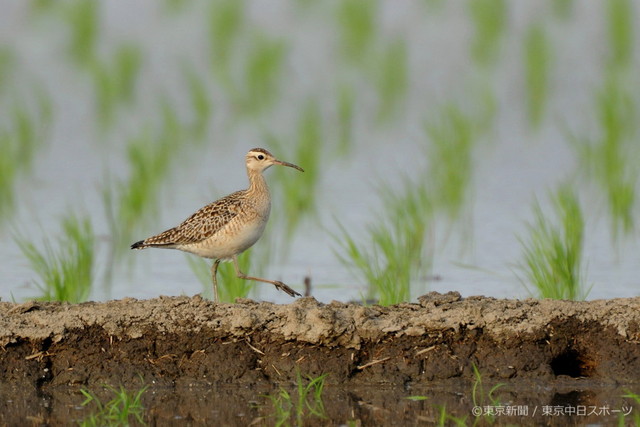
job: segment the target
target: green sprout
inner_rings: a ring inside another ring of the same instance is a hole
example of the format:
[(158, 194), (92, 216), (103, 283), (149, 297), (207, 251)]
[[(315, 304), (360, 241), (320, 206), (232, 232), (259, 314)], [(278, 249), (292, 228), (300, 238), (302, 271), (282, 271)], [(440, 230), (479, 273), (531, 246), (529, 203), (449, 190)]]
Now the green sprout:
[(532, 25), (527, 32), (524, 44), (525, 60), (525, 73), (527, 110), (530, 124), (536, 129), (539, 127), (543, 117), (548, 95), (550, 73), (551, 47), (543, 28), (539, 25)]
[[(246, 298), (249, 294), (254, 283), (237, 277), (233, 264), (229, 262), (219, 264), (218, 272), (218, 287), (219, 297), (221, 302), (233, 302), (238, 298)], [(212, 262), (202, 258), (186, 255), (189, 266), (201, 283), (203, 287), (203, 294), (209, 298), (213, 297), (211, 266)], [(251, 250), (248, 250), (238, 256), (238, 261), (239, 267), (243, 272), (254, 271), (259, 275), (259, 270), (252, 266)]]
[(398, 193), (387, 187), (380, 190), (384, 204), (384, 210), (377, 222), (369, 225), (367, 229), (367, 240), (361, 244), (357, 243), (352, 234), (339, 224), (341, 234), (333, 236), (342, 250), (337, 254), (342, 263), (353, 271), (369, 285), (367, 299), (377, 298), (380, 305), (395, 304), (409, 300), (411, 295), (411, 286), (419, 272), (430, 269), (432, 262), (432, 255), (425, 252), (425, 239), (430, 230), (432, 218), (432, 206), (423, 180), (416, 184), (405, 178), (404, 190)]
[(94, 248), (95, 238), (89, 219), (80, 219), (74, 216), (69, 216), (62, 219), (62, 227), (64, 234), (57, 239), (57, 245), (52, 244), (50, 240), (45, 239), (43, 243), (43, 249), (39, 249), (30, 239), (22, 236), (16, 236), (16, 242), (33, 269), (40, 278), (40, 282), (37, 286), (42, 293), (40, 299), (48, 301), (65, 301), (74, 303), (83, 302), (89, 297), (93, 281), (94, 255)]
[(471, 50), (473, 58), (480, 64), (488, 64), (494, 62), (498, 55), (501, 38), (507, 26), (507, 14), (508, 3), (504, 0), (468, 0), (469, 11), (475, 27), (475, 33)]
[(313, 417), (322, 419), (326, 419), (324, 404), (322, 396), (324, 388), (324, 383), (328, 374), (324, 374), (317, 377), (308, 376), (306, 383), (303, 379), (298, 369), (296, 369), (296, 392), (294, 395), (282, 386), (276, 395), (268, 395), (264, 396), (270, 401), (275, 412), (270, 416), (274, 418), (274, 425), (279, 426), (288, 425), (293, 418), (295, 425), (303, 426), (305, 418)]
[(568, 185), (563, 185), (551, 196), (557, 221), (556, 225), (544, 214), (538, 202), (534, 203), (534, 222), (528, 225), (529, 234), (527, 238), (520, 238), (524, 259), (520, 265), (527, 283), (537, 290), (539, 297), (557, 299), (584, 299), (588, 293), (584, 288), (582, 261), (584, 222), (582, 211), (577, 197), (573, 191)]
[(377, 27), (376, 18), (378, 6), (378, 2), (370, 0), (345, 0), (338, 2), (337, 17), (340, 30), (340, 41), (343, 54), (348, 59), (356, 63), (362, 63), (371, 49), (373, 39), (376, 34)]
[(129, 426), (134, 422), (138, 424), (146, 425), (144, 418), (144, 408), (141, 401), (143, 394), (147, 391), (148, 385), (137, 391), (133, 392), (128, 391), (122, 386), (118, 389), (107, 386), (106, 388), (113, 393), (114, 398), (104, 404), (96, 395), (85, 389), (80, 390), (85, 399), (81, 406), (94, 406), (96, 410), (80, 421), (79, 425), (83, 427), (118, 426)]

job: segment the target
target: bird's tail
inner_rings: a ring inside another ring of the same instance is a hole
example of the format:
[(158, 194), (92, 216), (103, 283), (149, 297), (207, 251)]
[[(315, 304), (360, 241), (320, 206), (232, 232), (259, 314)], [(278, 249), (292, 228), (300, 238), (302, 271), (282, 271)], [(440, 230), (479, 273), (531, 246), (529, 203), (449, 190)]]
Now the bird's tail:
[(173, 228), (163, 232), (159, 234), (145, 239), (137, 242), (131, 245), (131, 249), (144, 249), (149, 247), (162, 248), (171, 248), (175, 246), (175, 228)]
[(144, 243), (146, 241), (142, 240), (131, 245), (131, 249), (143, 249), (149, 246)]

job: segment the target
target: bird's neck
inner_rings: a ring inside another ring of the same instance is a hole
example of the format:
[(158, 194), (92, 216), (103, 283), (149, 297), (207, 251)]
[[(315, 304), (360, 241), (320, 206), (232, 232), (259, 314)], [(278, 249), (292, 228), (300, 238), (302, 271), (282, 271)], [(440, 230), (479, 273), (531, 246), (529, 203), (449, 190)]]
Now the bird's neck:
[(248, 192), (251, 193), (265, 194), (269, 194), (269, 190), (265, 179), (262, 173), (254, 170), (247, 170), (249, 181), (249, 185)]

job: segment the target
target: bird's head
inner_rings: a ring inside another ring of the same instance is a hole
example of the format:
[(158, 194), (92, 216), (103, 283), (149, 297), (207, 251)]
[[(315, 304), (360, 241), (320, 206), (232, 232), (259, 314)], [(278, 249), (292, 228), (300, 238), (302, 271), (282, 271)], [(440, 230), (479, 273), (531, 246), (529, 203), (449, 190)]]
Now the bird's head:
[(246, 156), (246, 166), (248, 170), (259, 172), (262, 172), (273, 165), (280, 165), (294, 168), (300, 171), (305, 172), (302, 168), (294, 164), (278, 160), (268, 151), (262, 148), (254, 148), (249, 151)]

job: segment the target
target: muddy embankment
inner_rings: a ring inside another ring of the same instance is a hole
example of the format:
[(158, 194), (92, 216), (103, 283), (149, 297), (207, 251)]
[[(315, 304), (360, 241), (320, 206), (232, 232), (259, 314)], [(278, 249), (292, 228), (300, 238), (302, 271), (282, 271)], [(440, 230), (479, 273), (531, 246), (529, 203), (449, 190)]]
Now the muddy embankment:
[(125, 299), (103, 303), (72, 304), (31, 302), (22, 304), (0, 303), (0, 375), (3, 381), (40, 387), (58, 385), (104, 383), (120, 384), (137, 383), (140, 375), (157, 384), (244, 384), (277, 383), (295, 378), (295, 368), (311, 376), (330, 372), (328, 381), (342, 385), (383, 384), (401, 385), (472, 377), (472, 363), (488, 378), (552, 381), (562, 378), (588, 378), (603, 383), (631, 383), (640, 381), (640, 298), (575, 302), (543, 300), (500, 300), (482, 297), (461, 298), (454, 292), (447, 294), (432, 293), (419, 298), (419, 303), (384, 307), (335, 303), (321, 304), (311, 298), (301, 298), (287, 306), (243, 300), (235, 304), (216, 304), (198, 297), (162, 297), (150, 300)]
[(503, 300), (481, 297), (461, 298), (456, 292), (445, 294), (431, 293), (420, 298), (418, 303), (384, 307), (338, 303), (322, 304), (311, 298), (301, 298), (287, 306), (243, 300), (235, 304), (216, 304), (198, 297), (162, 297), (150, 300), (125, 299), (103, 303), (72, 304), (32, 302), (22, 304), (0, 303), (0, 376), (3, 384), (45, 391), (65, 385), (99, 386), (105, 384), (139, 387), (141, 383), (175, 387), (245, 386), (252, 387), (291, 383), (297, 371), (312, 376), (328, 373), (327, 382), (346, 390), (366, 386), (436, 386), (473, 379), (473, 364), (479, 368), (484, 381), (557, 387), (574, 390), (584, 385), (640, 384), (640, 298), (576, 302), (541, 300)]

